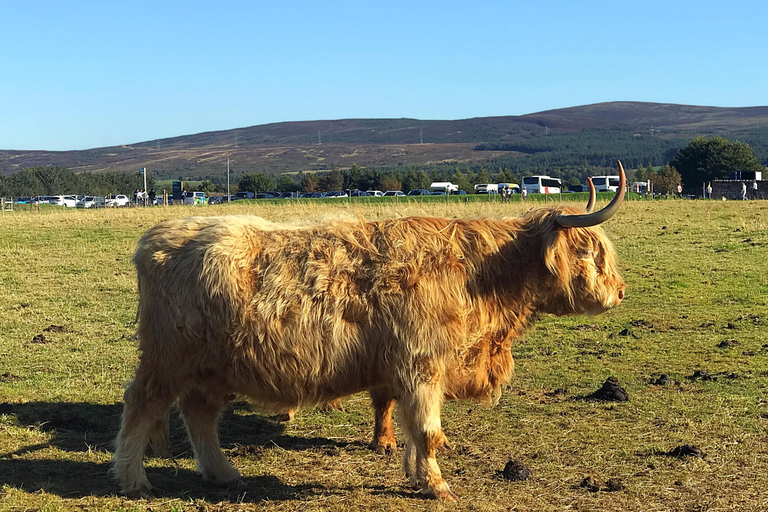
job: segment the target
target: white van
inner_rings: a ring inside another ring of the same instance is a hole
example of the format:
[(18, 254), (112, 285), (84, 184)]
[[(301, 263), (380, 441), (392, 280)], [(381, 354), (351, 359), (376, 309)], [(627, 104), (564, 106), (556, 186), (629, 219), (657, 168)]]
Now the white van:
[(474, 187), (475, 194), (497, 194), (499, 191), (498, 184), (475, 184)]
[(453, 193), (457, 193), (459, 189), (458, 185), (456, 185), (450, 182), (433, 182), (430, 186), (430, 193), (441, 192), (449, 195)]

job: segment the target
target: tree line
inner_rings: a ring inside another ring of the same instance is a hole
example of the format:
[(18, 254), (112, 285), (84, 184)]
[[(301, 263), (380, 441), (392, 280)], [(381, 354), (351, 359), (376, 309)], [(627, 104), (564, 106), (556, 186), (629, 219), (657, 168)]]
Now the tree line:
[[(236, 190), (259, 193), (270, 191), (307, 193), (354, 189), (367, 190), (401, 190), (406, 193), (414, 189), (427, 189), (432, 182), (449, 181), (468, 193), (473, 192), (475, 183), (519, 183), (523, 176), (539, 174), (561, 178), (566, 188), (570, 185), (584, 184), (588, 176), (616, 174), (615, 159), (619, 155), (628, 173), (629, 181), (651, 181), (656, 192), (673, 193), (679, 184), (695, 188), (714, 179), (728, 179), (732, 171), (765, 171), (764, 167), (749, 144), (717, 137), (698, 137), (671, 152), (677, 143), (652, 141), (646, 146), (656, 148), (655, 158), (639, 159), (648, 153), (617, 150), (596, 135), (597, 130), (578, 139), (555, 136), (543, 139), (534, 139), (505, 146), (507, 150), (522, 152), (525, 156), (498, 158), (481, 163), (467, 164), (460, 166), (447, 164), (370, 167), (361, 168), (354, 163), (350, 169), (333, 169), (323, 172), (274, 175), (260, 172), (237, 175)], [(0, 179), (0, 196), (26, 196), (80, 193), (99, 195), (114, 193), (128, 194), (143, 187), (143, 177), (137, 172), (87, 172), (75, 173), (63, 167), (46, 166), (29, 168)], [(226, 193), (226, 180), (220, 176), (208, 176), (197, 189), (211, 193)], [(614, 145), (618, 139), (630, 142), (621, 132), (612, 134)], [(502, 148), (498, 145), (487, 145), (479, 151)], [(575, 144), (575, 140), (589, 143), (587, 149)], [(147, 188), (153, 188), (154, 181), (150, 174)], [(583, 161), (574, 163), (578, 154)], [(664, 162), (660, 167), (650, 162)]]
[[(101, 196), (105, 196), (109, 194), (132, 194), (134, 190), (143, 189), (144, 185), (144, 177), (137, 172), (121, 172), (107, 171), (95, 173), (87, 171), (76, 173), (67, 168), (55, 166), (39, 166), (25, 169), (8, 176), (0, 177), (0, 195), (6, 197), (21, 197), (30, 196), (68, 194), (83, 194)], [(151, 189), (154, 185), (154, 181), (150, 174), (147, 178), (147, 187)]]

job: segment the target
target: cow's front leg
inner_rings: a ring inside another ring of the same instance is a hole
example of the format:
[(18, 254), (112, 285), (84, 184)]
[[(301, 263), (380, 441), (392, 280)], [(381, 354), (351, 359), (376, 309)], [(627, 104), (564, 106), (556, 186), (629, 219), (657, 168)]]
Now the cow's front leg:
[[(454, 501), (459, 498), (449, 487), (447, 483), (442, 477), (436, 458), (436, 451), (442, 447), (445, 441), (441, 426), (440, 415), (443, 394), (438, 382), (431, 381), (417, 384), (413, 391), (403, 393), (399, 408), (402, 427), (407, 438), (407, 447), (405, 451), (404, 464), (406, 473), (409, 474), (411, 485), (421, 489), (421, 492), (445, 501)], [(413, 452), (415, 452), (415, 464), (413, 460)]]

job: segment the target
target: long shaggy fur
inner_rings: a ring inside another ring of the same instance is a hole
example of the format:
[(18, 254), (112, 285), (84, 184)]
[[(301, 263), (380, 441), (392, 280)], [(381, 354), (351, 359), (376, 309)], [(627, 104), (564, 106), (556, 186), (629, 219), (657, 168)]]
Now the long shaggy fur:
[(124, 492), (135, 495), (150, 492), (140, 460), (149, 437), (163, 431), (169, 406), (179, 400), (201, 473), (225, 484), (238, 476), (219, 449), (215, 423), (231, 393), (245, 394), (261, 405), (280, 411), (306, 404), (317, 404), (366, 389), (382, 388), (400, 400), (403, 428), (416, 455), (412, 483), (441, 498), (453, 498), (434, 461), (435, 444), (444, 442), (439, 417), (442, 398), (475, 398), (494, 403), (512, 371), (511, 343), (541, 314), (597, 314), (619, 303), (624, 288), (612, 246), (600, 228), (560, 228), (555, 220), (562, 208), (534, 210), (519, 218), (472, 220), (414, 217), (372, 222), (357, 220), (306, 226), (279, 225), (251, 216), (192, 218), (166, 221), (150, 229), (141, 239), (134, 257), (139, 283), (138, 333), (141, 355), (136, 377), (126, 392), (123, 424), (118, 439), (113, 469)]

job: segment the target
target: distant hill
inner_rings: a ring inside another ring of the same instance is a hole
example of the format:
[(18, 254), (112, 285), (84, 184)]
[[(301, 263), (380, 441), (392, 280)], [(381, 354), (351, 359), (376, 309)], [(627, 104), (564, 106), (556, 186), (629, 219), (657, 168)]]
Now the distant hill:
[(27, 167), (46, 165), (65, 166), (75, 171), (132, 170), (147, 167), (158, 178), (179, 177), (190, 178), (221, 174), (226, 167), (226, 159), (230, 158), (234, 172), (266, 172), (275, 173), (325, 170), (333, 167), (374, 166), (453, 164), (475, 164), (499, 158), (525, 157), (526, 151), (515, 152), (515, 148), (545, 137), (588, 132), (594, 139), (604, 130), (660, 139), (688, 139), (700, 134), (730, 136), (755, 137), (755, 130), (768, 130), (768, 107), (726, 108), (635, 102), (611, 102), (541, 112), (519, 116), (485, 117), (450, 121), (406, 119), (355, 119), (277, 123), (175, 137), (126, 145), (77, 151), (0, 151), (0, 173), (9, 174)]

